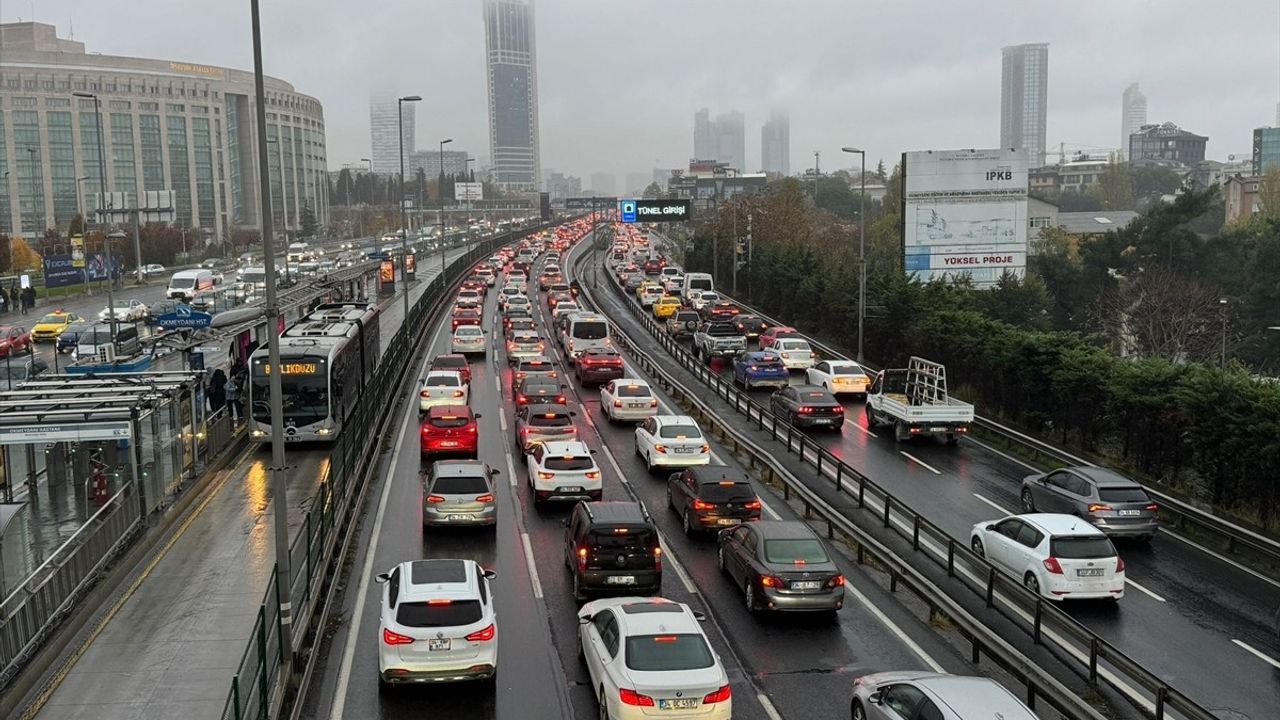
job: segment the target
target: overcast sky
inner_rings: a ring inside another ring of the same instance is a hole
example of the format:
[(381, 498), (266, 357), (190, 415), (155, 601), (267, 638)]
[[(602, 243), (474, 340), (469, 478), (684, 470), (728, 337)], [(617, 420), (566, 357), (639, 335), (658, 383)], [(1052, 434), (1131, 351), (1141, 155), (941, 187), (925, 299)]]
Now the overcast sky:
[[(748, 166), (759, 168), (761, 125), (774, 105), (791, 113), (791, 171), (813, 166), (813, 150), (821, 150), (823, 169), (849, 166), (856, 156), (840, 155), (842, 144), (867, 147), (869, 164), (882, 157), (889, 165), (904, 150), (992, 147), (998, 145), (1001, 46), (1032, 42), (1050, 43), (1048, 145), (1117, 147), (1120, 142), (1120, 97), (1126, 84), (1137, 81), (1148, 98), (1150, 122), (1171, 121), (1209, 138), (1208, 155), (1216, 160), (1250, 152), (1252, 128), (1276, 123), (1280, 89), (1280, 1), (1238, 0), (1224, 4), (1193, 0), (1078, 0), (1069, 3), (981, 0), (964, 2), (860, 0), (537, 0), (536, 14), (542, 165), (586, 178), (594, 170), (622, 174), (684, 165), (692, 153), (692, 116), (699, 107), (745, 112)], [(424, 96), (416, 117), (419, 149), (451, 136), (457, 149), (488, 157), (481, 0), (263, 0), (265, 70), (324, 103), (329, 163), (333, 169), (369, 154), (368, 97), (379, 89)], [(76, 38), (97, 52), (252, 69), (248, 1), (174, 0), (34, 0), (36, 20), (55, 24), (63, 37), (73, 21)], [(31, 0), (2, 0), (3, 20), (31, 19)]]

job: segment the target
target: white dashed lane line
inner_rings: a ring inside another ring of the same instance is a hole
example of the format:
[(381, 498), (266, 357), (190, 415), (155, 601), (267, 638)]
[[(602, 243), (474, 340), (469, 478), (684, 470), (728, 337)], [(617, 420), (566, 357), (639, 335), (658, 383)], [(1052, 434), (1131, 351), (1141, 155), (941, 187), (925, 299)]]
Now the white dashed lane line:
[(942, 473), (936, 469), (912, 455), (904, 451), (899, 451), (901, 455), (930, 471), (940, 476)]

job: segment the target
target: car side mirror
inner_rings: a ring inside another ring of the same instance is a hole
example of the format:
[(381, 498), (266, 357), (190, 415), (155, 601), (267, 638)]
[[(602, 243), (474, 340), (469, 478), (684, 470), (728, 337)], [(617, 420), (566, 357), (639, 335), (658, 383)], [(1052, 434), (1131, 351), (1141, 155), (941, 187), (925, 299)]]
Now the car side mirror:
[(882, 691), (877, 690), (871, 694), (868, 698), (868, 702), (872, 704), (877, 705), (881, 704), (883, 697)]
[(490, 580), (495, 579), (497, 575), (495, 571), (491, 569), (484, 569), (482, 573), (483, 577)]
[(482, 414), (478, 413), (476, 413), (473, 415), (474, 419), (480, 419), (483, 417)]
[(570, 518), (561, 518), (560, 523), (561, 527), (568, 528), (570, 524)]
[(579, 625), (586, 625), (590, 624), (593, 620), (593, 616), (579, 616), (578, 621)]
[(389, 581), (390, 577), (389, 573), (384, 572), (379, 574), (375, 576), (375, 583), (381, 584)]
[(985, 530), (991, 532), (995, 532), (996, 530), (996, 525), (994, 524), (990, 524), (984, 527)]

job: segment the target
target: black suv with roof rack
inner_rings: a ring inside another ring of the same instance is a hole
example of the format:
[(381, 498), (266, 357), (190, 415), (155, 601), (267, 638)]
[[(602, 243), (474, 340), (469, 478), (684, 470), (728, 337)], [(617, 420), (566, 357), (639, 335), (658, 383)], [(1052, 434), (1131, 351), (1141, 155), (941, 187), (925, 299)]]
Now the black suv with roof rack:
[(622, 591), (625, 595), (658, 594), (661, 589), (662, 564), (658, 530), (653, 520), (641, 503), (627, 501), (578, 502), (566, 524), (564, 560), (571, 574), (575, 601), (586, 601), (588, 592)]

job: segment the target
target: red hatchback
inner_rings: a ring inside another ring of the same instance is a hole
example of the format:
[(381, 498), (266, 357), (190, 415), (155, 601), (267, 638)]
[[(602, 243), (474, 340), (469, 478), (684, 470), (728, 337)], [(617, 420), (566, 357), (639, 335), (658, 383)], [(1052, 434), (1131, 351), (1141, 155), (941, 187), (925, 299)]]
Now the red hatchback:
[(767, 349), (774, 345), (779, 339), (794, 337), (802, 337), (796, 328), (789, 326), (777, 326), (766, 329), (759, 337), (759, 345), (760, 349)]
[(443, 405), (431, 408), (422, 422), (420, 434), (420, 451), (423, 459), (441, 455), (460, 455), (473, 458), (477, 457), (478, 439), (478, 426), (477, 421), (481, 416), (472, 412), (467, 405)]
[(19, 352), (33, 352), (31, 333), (24, 328), (17, 326), (0, 326), (0, 357), (8, 357)]
[(434, 358), (430, 366), (430, 370), (454, 371), (459, 373), (463, 382), (467, 384), (471, 383), (471, 372), (468, 361), (464, 355), (456, 353), (438, 355)]

